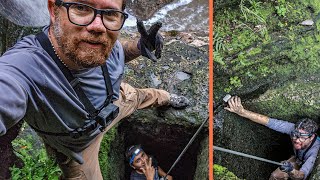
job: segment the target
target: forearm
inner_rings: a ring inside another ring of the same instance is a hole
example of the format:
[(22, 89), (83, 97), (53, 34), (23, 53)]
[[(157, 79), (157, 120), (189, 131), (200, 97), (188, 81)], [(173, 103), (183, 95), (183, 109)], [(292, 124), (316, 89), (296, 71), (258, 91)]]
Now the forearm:
[(292, 171), (288, 173), (289, 177), (294, 180), (299, 180), (304, 179), (304, 173), (305, 172), (301, 171), (295, 169), (293, 170)]
[[(159, 176), (164, 177), (166, 176), (166, 172), (163, 171), (160, 167), (159, 165), (158, 168), (158, 172)], [(168, 174), (166, 179), (168, 180), (172, 180), (173, 179), (172, 176), (169, 175)]]
[(139, 50), (137, 45), (139, 40), (138, 39), (136, 40), (132, 40), (130, 41), (126, 40), (122, 40), (121, 43), (123, 47), (125, 56), (125, 61), (126, 63), (140, 56), (141, 54), (140, 50)]
[(263, 125), (267, 125), (268, 121), (269, 121), (269, 117), (264, 115), (260, 114), (244, 109), (241, 112), (237, 113), (239, 115), (248, 119), (252, 121)]
[(167, 174), (162, 170), (160, 166), (158, 166), (158, 174), (163, 177)]

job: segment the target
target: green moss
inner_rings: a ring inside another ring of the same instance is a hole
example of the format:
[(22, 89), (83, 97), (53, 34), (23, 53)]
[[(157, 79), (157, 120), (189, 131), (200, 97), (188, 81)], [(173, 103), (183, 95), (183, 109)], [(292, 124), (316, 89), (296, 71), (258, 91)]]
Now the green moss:
[(235, 174), (231, 172), (225, 167), (215, 164), (214, 165), (214, 179), (217, 180), (240, 180)]
[(311, 7), (316, 15), (320, 13), (320, 1), (316, 0), (300, 0), (300, 4), (301, 3), (308, 7)]
[(313, 118), (319, 116), (318, 113), (320, 109), (320, 105), (317, 103), (319, 94), (316, 90), (320, 88), (320, 83), (315, 83), (297, 82), (295, 83), (289, 83), (280, 88), (268, 91), (264, 94), (260, 96), (259, 100), (254, 102), (256, 108), (262, 111), (271, 116), (279, 118), (289, 119), (296, 118), (296, 116), (305, 116)]
[(110, 161), (110, 157), (109, 155), (111, 143), (112, 143), (117, 135), (117, 128), (115, 127), (113, 127), (105, 134), (101, 143), (101, 145), (99, 155), (99, 162), (103, 179), (112, 179), (111, 176), (111, 175), (115, 173), (113, 172), (114, 168), (112, 165), (112, 163)]
[(249, 56), (256, 55), (256, 54), (261, 53), (262, 49), (261, 51), (261, 48), (254, 48), (250, 49), (250, 51), (248, 53)]

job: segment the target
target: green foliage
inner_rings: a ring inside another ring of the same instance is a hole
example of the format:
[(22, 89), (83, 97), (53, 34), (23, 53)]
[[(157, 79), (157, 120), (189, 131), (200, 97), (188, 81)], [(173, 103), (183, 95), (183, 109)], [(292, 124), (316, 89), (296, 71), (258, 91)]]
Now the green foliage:
[(243, 17), (245, 20), (246, 21), (248, 21), (248, 18), (251, 16), (253, 16), (254, 19), (258, 20), (258, 22), (263, 23), (265, 24), (266, 22), (264, 18), (259, 15), (259, 10), (261, 7), (261, 2), (257, 2), (254, 0), (248, 0), (251, 6), (249, 9), (248, 7), (244, 5), (244, 0), (241, 0), (240, 4), (239, 6), (242, 13)]
[(320, 20), (316, 21), (315, 26), (316, 24), (317, 31), (320, 32), (320, 21), (318, 21)]
[(12, 167), (11, 170), (12, 180), (18, 180), (22, 179), (27, 180), (41, 180), (45, 179), (52, 180), (58, 180), (61, 173), (59, 168), (55, 162), (47, 156), (45, 149), (42, 145), (39, 149), (35, 147), (35, 143), (30, 134), (24, 139), (17, 139), (12, 142), (12, 144), (15, 150), (15, 154), (20, 158), (21, 158), (24, 164), (23, 168)]
[(307, 6), (311, 7), (314, 12), (314, 14), (319, 14), (320, 12), (320, 1), (318, 0), (300, 0), (299, 3), (303, 3), (306, 7)]
[(214, 179), (217, 180), (240, 180), (235, 174), (231, 172), (225, 167), (215, 164), (214, 165)]
[(240, 78), (237, 76), (233, 76), (235, 77), (230, 77), (230, 84), (237, 88), (237, 87), (241, 87), (242, 85)]
[(266, 77), (271, 71), (268, 66), (262, 65), (258, 67), (258, 72), (264, 77)]
[(276, 11), (279, 16), (285, 17), (287, 12), (287, 6), (285, 0), (277, 0), (278, 4), (279, 5), (275, 6)]
[(226, 49), (224, 45), (223, 38), (220, 37), (218, 33), (219, 32), (214, 32), (214, 51), (224, 50)]
[(238, 88), (243, 86), (241, 82), (241, 79), (237, 76), (233, 76), (232, 78), (231, 76), (229, 80), (230, 86), (225, 88), (224, 90), (227, 94), (228, 93), (234, 88)]
[(99, 163), (100, 165), (103, 178), (104, 179), (113, 179), (110, 177), (113, 173), (114, 167), (113, 169), (109, 159), (110, 145), (117, 135), (117, 130), (114, 126), (114, 128), (111, 128), (104, 136), (103, 141), (102, 139), (99, 155)]
[(214, 51), (214, 63), (217, 63), (223, 66), (227, 65), (226, 64), (223, 60), (223, 58), (218, 51)]
[(220, 54), (219, 51), (224, 50), (226, 49), (224, 45), (223, 38), (220, 37), (216, 31), (214, 34), (214, 62), (219, 64), (223, 66), (225, 66), (225, 61), (224, 63), (223, 58)]

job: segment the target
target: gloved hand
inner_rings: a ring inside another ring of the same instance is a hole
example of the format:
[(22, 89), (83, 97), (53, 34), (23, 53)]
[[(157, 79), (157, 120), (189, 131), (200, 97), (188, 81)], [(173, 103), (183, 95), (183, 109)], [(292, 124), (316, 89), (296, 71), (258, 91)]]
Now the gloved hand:
[(280, 170), (287, 173), (291, 172), (293, 170), (293, 166), (290, 162), (286, 161), (280, 166)]
[[(141, 55), (150, 59), (155, 62), (157, 61), (157, 58), (160, 58), (163, 47), (163, 38), (158, 32), (159, 29), (161, 28), (162, 24), (161, 22), (157, 22), (151, 26), (149, 30), (147, 31), (142, 21), (141, 20), (137, 20), (137, 24), (138, 32), (140, 33), (141, 37), (138, 43), (138, 47), (141, 52)], [(155, 50), (155, 54), (152, 54), (152, 51)]]

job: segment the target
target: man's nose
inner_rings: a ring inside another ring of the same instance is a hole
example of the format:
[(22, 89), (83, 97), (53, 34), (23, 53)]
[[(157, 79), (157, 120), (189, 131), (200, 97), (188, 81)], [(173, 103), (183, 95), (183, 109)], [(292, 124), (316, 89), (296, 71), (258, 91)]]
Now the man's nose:
[(95, 18), (92, 23), (91, 23), (86, 27), (88, 31), (102, 32), (106, 32), (106, 29), (103, 23), (102, 18), (100, 14), (97, 14)]

